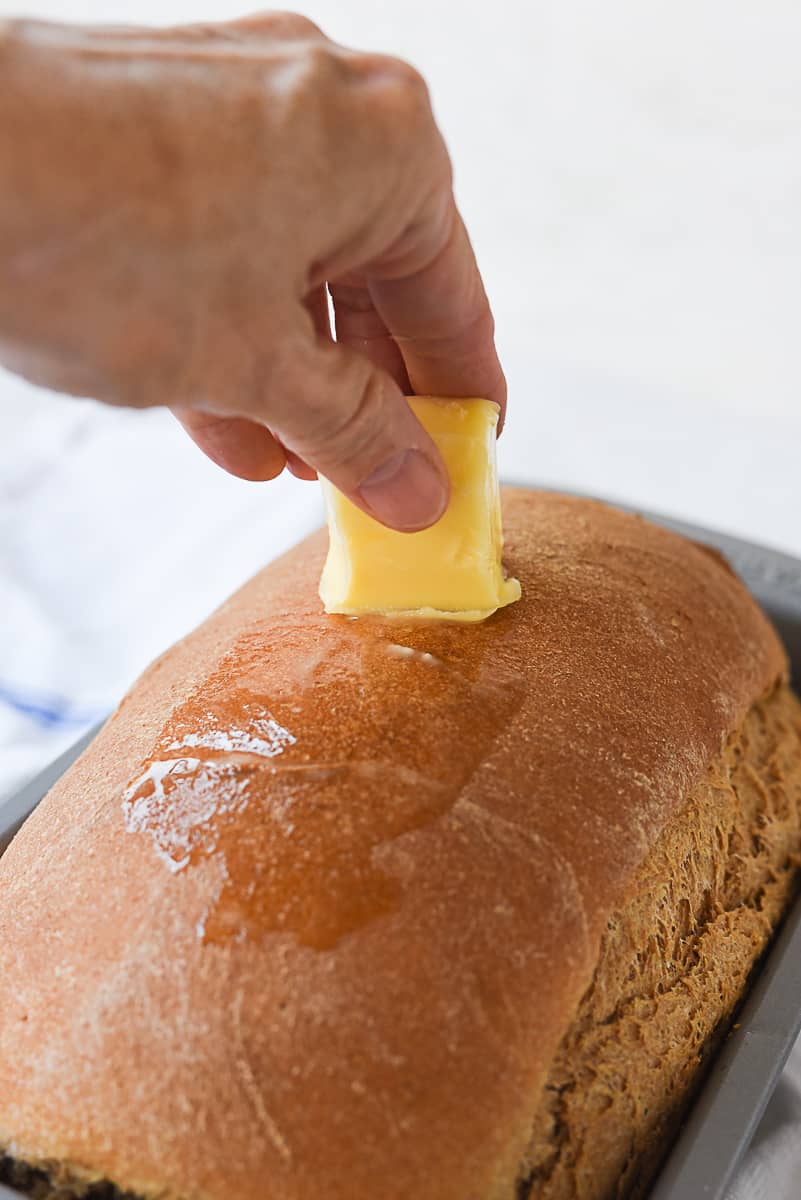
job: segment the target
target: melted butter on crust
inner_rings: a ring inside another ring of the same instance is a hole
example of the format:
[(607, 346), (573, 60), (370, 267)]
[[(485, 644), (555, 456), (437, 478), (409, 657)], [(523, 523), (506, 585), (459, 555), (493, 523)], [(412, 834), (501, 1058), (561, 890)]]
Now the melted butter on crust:
[[(175, 876), (209, 859), (218, 866), (219, 889), (196, 925), (200, 938), (209, 943), (260, 936), (271, 930), (292, 934), (303, 944), (325, 950), (351, 931), (398, 907), (403, 885), (381, 868), (381, 847), (447, 813), (522, 699), (513, 664), (502, 661), (485, 627), (474, 627), (469, 639), (484, 652), (467, 664), (460, 649), (465, 633), (458, 626), (407, 624), (398, 643), (399, 624), (369, 619), (355, 623), (322, 617), (317, 648), (295, 659), (293, 688), (270, 687), (270, 657), (292, 646), (296, 634), (291, 626), (243, 638), (165, 725), (152, 756), (125, 790), (122, 802), (126, 829), (149, 837), (158, 856)], [(369, 686), (358, 687), (379, 671), (384, 684), (383, 704), (377, 704)], [(466, 719), (474, 733), (466, 744), (461, 722)], [(342, 706), (343, 683), (349, 697), (360, 697)]]

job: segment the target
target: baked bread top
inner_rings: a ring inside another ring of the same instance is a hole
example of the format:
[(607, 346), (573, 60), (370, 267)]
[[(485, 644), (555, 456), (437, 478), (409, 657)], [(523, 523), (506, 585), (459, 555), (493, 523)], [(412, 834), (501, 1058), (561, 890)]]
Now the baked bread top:
[(771, 626), (719, 555), (632, 516), (591, 501), (517, 489), (505, 490), (506, 566), (523, 584), (523, 599), (477, 626), (328, 617), (316, 594), (325, 541), (318, 534), (260, 573), (201, 627), (148, 668), (88, 751), (41, 804), (0, 862), (0, 1144), (22, 1159), (58, 1161), (144, 1196), (228, 1200), (510, 1200), (546, 1072), (593, 971), (609, 913), (624, 900), (635, 870), (751, 706), (787, 675), (783, 651)]

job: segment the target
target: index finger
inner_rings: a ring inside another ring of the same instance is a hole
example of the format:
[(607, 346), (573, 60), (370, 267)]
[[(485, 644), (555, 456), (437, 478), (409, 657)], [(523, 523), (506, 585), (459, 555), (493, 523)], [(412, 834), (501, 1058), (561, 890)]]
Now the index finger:
[(374, 305), (401, 352), (415, 394), (446, 396), (477, 396), (495, 401), (501, 408), (500, 429), (505, 416), (507, 389), (494, 341), (494, 321), (472, 247), (463, 222), (454, 204), (451, 223), (446, 239), (428, 264), (410, 274), (397, 277), (368, 276), (367, 285)]

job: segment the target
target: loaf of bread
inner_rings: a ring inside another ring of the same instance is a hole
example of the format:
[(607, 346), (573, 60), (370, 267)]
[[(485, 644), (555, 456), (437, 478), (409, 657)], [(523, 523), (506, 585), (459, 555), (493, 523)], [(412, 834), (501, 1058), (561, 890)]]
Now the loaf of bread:
[(785, 656), (770, 624), (719, 556), (631, 515), (585, 500), (513, 489), (505, 494), (506, 563), (524, 587), (522, 600), (475, 626), (324, 615), (316, 592), (325, 543), (318, 535), (269, 567), (145, 673), (87, 752), (47, 797), (0, 861), (0, 1142), (5, 1178), (33, 1195), (130, 1196), (151, 1200), (591, 1200), (643, 1195), (689, 1095), (790, 895), (801, 842), (801, 711), (787, 685)]

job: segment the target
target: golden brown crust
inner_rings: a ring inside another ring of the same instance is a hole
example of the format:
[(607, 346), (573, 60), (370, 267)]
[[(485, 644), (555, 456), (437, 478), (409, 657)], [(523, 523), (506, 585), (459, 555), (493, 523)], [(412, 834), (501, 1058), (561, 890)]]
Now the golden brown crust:
[(523, 599), (476, 628), (324, 617), (316, 593), (323, 539), (312, 539), (260, 574), (196, 632), (151, 667), (89, 750), (44, 803), (0, 862), (0, 1140), (23, 1157), (67, 1160), (142, 1194), (206, 1200), (510, 1200), (546, 1074), (595, 967), (601, 935), (650, 850), (754, 701), (770, 692), (787, 669), (776, 635), (738, 581), (705, 551), (641, 520), (592, 502), (516, 489), (505, 494), (506, 564), (523, 584)]
[(726, 1029), (756, 960), (765, 948), (794, 891), (801, 854), (801, 704), (786, 685), (756, 704), (692, 793), (679, 817), (665, 827), (637, 872), (625, 904), (608, 918), (594, 975), (551, 1065), (541, 1105), (532, 1123), (525, 1200), (597, 1200), (645, 1195), (704, 1069)]

